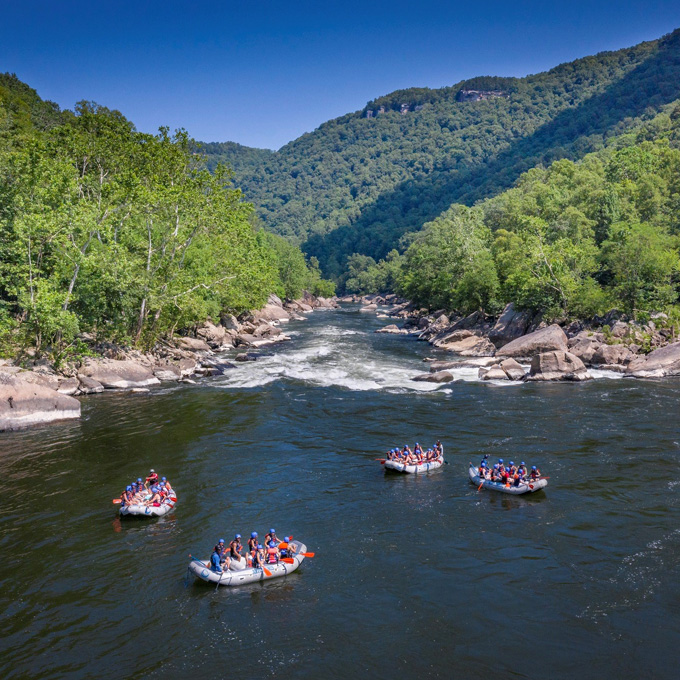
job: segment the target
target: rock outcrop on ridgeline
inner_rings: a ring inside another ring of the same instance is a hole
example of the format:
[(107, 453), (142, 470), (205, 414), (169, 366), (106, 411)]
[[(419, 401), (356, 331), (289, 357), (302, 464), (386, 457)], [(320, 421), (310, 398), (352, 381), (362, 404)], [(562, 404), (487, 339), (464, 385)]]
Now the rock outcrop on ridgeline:
[(57, 420), (79, 418), (81, 413), (81, 405), (77, 399), (40, 384), (25, 381), (19, 378), (17, 374), (0, 373), (0, 430), (14, 430), (37, 424), (53, 422)]
[(628, 365), (626, 371), (627, 376), (642, 378), (655, 378), (675, 376), (680, 376), (680, 342), (676, 342), (654, 350), (645, 357), (638, 357), (632, 360)]
[(528, 381), (561, 381), (580, 382), (592, 379), (582, 361), (574, 355), (562, 350), (556, 350), (537, 354), (533, 357), (530, 372), (526, 379)]
[(518, 338), (501, 347), (496, 353), (496, 357), (528, 358), (533, 357), (539, 354), (554, 351), (560, 351), (566, 353), (568, 349), (568, 340), (566, 335), (559, 325), (554, 324)]

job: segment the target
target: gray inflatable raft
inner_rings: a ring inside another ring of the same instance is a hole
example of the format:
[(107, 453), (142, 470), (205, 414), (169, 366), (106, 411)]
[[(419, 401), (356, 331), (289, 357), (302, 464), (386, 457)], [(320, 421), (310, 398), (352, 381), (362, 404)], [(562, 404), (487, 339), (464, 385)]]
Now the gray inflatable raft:
[(294, 540), (289, 543), (289, 556), (294, 560), (294, 564), (283, 562), (265, 565), (271, 575), (267, 575), (262, 568), (250, 568), (246, 567), (238, 568), (238, 563), (231, 562), (233, 567), (220, 573), (213, 571), (210, 567), (210, 560), (205, 561), (194, 559), (190, 562), (188, 569), (196, 578), (207, 582), (224, 586), (238, 586), (285, 576), (296, 570), (305, 559), (303, 553), (307, 552), (306, 546), (298, 541)]
[(517, 486), (506, 486), (499, 482), (493, 482), (489, 480), (483, 479), (479, 476), (477, 467), (470, 463), (469, 472), (470, 482), (478, 486), (483, 484), (482, 488), (497, 491), (503, 493), (514, 495), (520, 495), (528, 493), (532, 493), (544, 488), (548, 485), (547, 479), (540, 479), (533, 481), (528, 479)]

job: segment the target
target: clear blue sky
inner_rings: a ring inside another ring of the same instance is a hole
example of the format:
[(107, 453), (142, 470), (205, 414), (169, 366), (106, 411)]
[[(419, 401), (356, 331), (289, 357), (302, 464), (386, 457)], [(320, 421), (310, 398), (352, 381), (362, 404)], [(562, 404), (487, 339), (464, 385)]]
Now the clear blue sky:
[(441, 87), (475, 75), (521, 76), (549, 69), (559, 63), (604, 50), (616, 49), (657, 37), (680, 26), (680, 1), (543, 1), (450, 2), (383, 0), (306, 1), (252, 0), (212, 2), (153, 2), (118, 0), (107, 2), (0, 0), (0, 71), (14, 72), (42, 95), (67, 109), (83, 98), (120, 110), (142, 131), (155, 132), (160, 125), (186, 128), (193, 137), (205, 141), (235, 141), (252, 146), (277, 148), (329, 119), (362, 108), (368, 100), (400, 88), (416, 86)]

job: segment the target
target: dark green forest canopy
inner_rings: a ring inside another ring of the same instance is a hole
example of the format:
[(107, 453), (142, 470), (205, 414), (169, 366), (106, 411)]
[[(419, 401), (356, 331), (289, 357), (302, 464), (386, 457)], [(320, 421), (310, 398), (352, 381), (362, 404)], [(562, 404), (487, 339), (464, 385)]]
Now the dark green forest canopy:
[(209, 318), (217, 321), (225, 310), (237, 313), (262, 306), (272, 292), (295, 298), (305, 289), (332, 296), (334, 286), (322, 280), (315, 259), (307, 263), (299, 248), (256, 229), (253, 208), (231, 184), (228, 171), (219, 165), (209, 172), (185, 132), (161, 129), (157, 135), (140, 133), (121, 113), (90, 102), (79, 102), (74, 112), (61, 111), (13, 75), (0, 75), (0, 351), (10, 353), (26, 345), (49, 350), (56, 358), (79, 343), (84, 331), (95, 338), (148, 346), (177, 329), (190, 329)]
[[(406, 232), (416, 230), (455, 203), (471, 204), (510, 187), (524, 171), (564, 158), (573, 160), (604, 147), (610, 139), (647, 120), (680, 96), (680, 30), (662, 38), (619, 51), (603, 53), (558, 66), (547, 72), (518, 79), (480, 77), (437, 90), (417, 88), (395, 92), (370, 102), (363, 110), (332, 120), (274, 152), (252, 149), (232, 144), (205, 144), (210, 167), (222, 160), (235, 169), (235, 182), (254, 203), (265, 228), (300, 243), (308, 254), (316, 256), (324, 272), (337, 278), (345, 271), (347, 255), (357, 252), (377, 259), (385, 256)], [(480, 101), (458, 101), (462, 89), (503, 91), (503, 96)], [(384, 105), (386, 113), (366, 117)], [(401, 114), (401, 104), (407, 104), (410, 110)]]
[(548, 320), (587, 319), (616, 307), (637, 318), (649, 318), (653, 312), (666, 312), (675, 326), (680, 318), (680, 254), (680, 101), (666, 106), (664, 112), (630, 132), (611, 140), (609, 147), (587, 155), (577, 163), (563, 158), (546, 167), (533, 168), (520, 177), (515, 187), (469, 207), (457, 203), (417, 232), (404, 236), (405, 254), (394, 251), (378, 263), (363, 254), (350, 255), (343, 285), (349, 292), (398, 292), (422, 307), (469, 312), (479, 309), (497, 313), (506, 303), (541, 314)]

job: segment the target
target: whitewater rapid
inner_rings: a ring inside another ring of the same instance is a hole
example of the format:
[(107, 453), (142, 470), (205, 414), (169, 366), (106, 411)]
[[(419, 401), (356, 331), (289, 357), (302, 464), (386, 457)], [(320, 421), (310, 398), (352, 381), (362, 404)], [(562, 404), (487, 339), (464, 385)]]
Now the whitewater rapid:
[[(426, 357), (455, 360), (451, 355), (432, 348), (425, 342), (418, 342), (413, 336), (377, 334), (373, 331), (385, 324), (371, 316), (344, 309), (314, 314), (308, 321), (293, 323), (286, 332), (292, 339), (288, 342), (276, 344), (259, 353), (256, 361), (243, 362), (216, 380), (216, 384), (227, 389), (260, 387), (275, 381), (288, 381), (321, 387), (340, 387), (355, 391), (434, 392), (450, 393), (455, 387), (456, 382), (480, 382), (498, 387), (521, 387), (523, 383), (507, 381), (480, 381), (477, 367), (465, 366), (447, 369), (454, 375), (454, 381), (447, 383), (413, 382), (412, 377), (429, 371), (429, 364), (422, 360)], [(618, 379), (621, 375), (614, 372), (590, 370), (594, 379)]]

